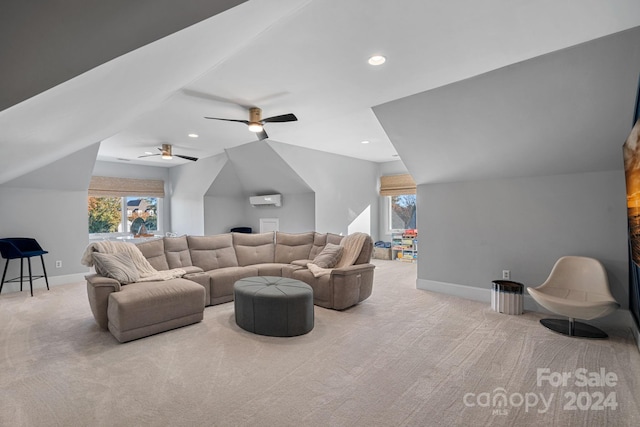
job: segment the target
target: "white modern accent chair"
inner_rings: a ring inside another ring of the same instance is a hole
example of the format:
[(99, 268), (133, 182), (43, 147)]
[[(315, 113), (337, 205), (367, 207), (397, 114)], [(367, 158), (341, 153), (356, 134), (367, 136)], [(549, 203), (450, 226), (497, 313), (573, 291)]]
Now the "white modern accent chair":
[(575, 321), (576, 318), (587, 320), (603, 317), (617, 310), (620, 306), (610, 292), (605, 267), (597, 260), (592, 258), (576, 256), (566, 256), (559, 259), (555, 264), (549, 276), (545, 282), (536, 288), (528, 287), (527, 290), (536, 302), (551, 312), (570, 318), (568, 319), (541, 319), (540, 322), (546, 327), (556, 332), (566, 335), (585, 338), (607, 338), (608, 334), (593, 326)]

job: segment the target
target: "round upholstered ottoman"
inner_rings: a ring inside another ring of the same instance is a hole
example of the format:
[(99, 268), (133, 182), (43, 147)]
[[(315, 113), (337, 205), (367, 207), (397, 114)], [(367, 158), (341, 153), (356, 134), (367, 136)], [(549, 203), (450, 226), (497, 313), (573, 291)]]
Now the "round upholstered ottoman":
[(312, 330), (314, 326), (314, 315), (313, 292), (310, 286), (298, 280), (287, 278), (267, 276), (259, 276), (242, 279), (234, 283), (234, 302), (236, 323), (242, 328), (250, 332), (262, 335), (282, 337), (289, 337), (305, 334)]

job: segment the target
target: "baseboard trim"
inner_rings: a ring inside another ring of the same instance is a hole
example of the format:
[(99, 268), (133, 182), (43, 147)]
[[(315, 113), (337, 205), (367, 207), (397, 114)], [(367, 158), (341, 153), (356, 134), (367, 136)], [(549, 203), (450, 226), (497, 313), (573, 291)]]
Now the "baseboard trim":
[[(490, 306), (491, 298), (491, 290), (486, 288), (480, 288), (464, 285), (421, 279), (417, 279), (416, 284), (417, 289), (435, 292), (462, 298), (483, 302)], [(631, 313), (628, 309), (618, 309), (617, 311), (603, 318), (588, 321), (599, 327), (621, 328), (630, 329), (633, 333), (640, 352), (640, 334)], [(530, 295), (525, 294), (523, 300), (524, 310), (549, 314), (553, 314), (536, 303)]]
[[(84, 281), (84, 277), (90, 272), (80, 273), (55, 276), (48, 276), (48, 282), (50, 287), (62, 285), (71, 283), (75, 283)], [(12, 292), (20, 292), (20, 282), (13, 282), (11, 283), (5, 283), (2, 289), (2, 294)], [(33, 281), (33, 285), (34, 291), (42, 288), (46, 290), (46, 284), (44, 278), (40, 278)], [(23, 282), (23, 290), (29, 291), (29, 281), (28, 278)]]

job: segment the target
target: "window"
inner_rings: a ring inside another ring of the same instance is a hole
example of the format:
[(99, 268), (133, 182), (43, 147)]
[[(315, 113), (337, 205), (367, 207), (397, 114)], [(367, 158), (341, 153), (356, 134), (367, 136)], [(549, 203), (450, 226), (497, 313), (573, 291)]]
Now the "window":
[(137, 234), (147, 234), (142, 232), (158, 232), (159, 209), (161, 202), (161, 198), (151, 197), (94, 197), (90, 196), (88, 199), (88, 228), (89, 233), (114, 233), (121, 232)]
[(160, 180), (154, 180), (93, 176), (90, 183), (88, 194), (88, 228), (90, 234), (105, 233), (147, 234), (161, 231), (161, 222), (162, 202), (164, 195), (164, 182)]
[(389, 226), (390, 230), (397, 230), (416, 229), (416, 194), (405, 194), (401, 195), (388, 196), (389, 212)]
[(388, 226), (391, 232), (400, 232), (409, 229), (416, 229), (416, 184), (410, 174), (403, 174), (401, 175), (389, 175), (380, 177), (380, 196), (387, 196), (388, 210)]
[(127, 214), (127, 231), (136, 234), (147, 234), (143, 231), (151, 232), (158, 231), (158, 199), (153, 197), (124, 197), (124, 201), (126, 204)]

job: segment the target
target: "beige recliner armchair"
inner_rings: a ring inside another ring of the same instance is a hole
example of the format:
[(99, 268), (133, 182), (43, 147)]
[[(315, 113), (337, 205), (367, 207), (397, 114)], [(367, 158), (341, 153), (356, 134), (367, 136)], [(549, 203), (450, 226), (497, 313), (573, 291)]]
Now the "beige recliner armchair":
[(552, 312), (570, 318), (568, 319), (541, 319), (540, 322), (546, 327), (556, 332), (566, 335), (587, 338), (606, 338), (608, 334), (593, 326), (575, 321), (575, 318), (589, 320), (606, 316), (620, 307), (610, 292), (605, 267), (597, 260), (592, 258), (576, 256), (566, 256), (559, 259), (554, 266), (547, 280), (541, 285), (535, 288), (527, 287), (528, 292), (538, 304)]

